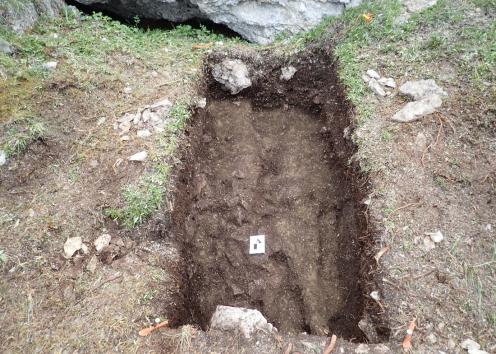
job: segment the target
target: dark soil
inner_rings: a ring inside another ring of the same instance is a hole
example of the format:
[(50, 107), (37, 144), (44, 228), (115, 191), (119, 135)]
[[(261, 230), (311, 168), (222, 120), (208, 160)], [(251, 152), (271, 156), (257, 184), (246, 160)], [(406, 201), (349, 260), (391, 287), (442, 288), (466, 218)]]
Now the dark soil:
[[(357, 325), (365, 308), (362, 254), (363, 240), (367, 239), (365, 214), (361, 202), (363, 196), (357, 187), (358, 179), (348, 161), (354, 150), (353, 144), (342, 135), (350, 123), (351, 111), (336, 77), (335, 67), (321, 52), (294, 63), (299, 70), (289, 82), (282, 82), (278, 78), (280, 68), (267, 69), (249, 90), (236, 97), (227, 96), (213, 83), (209, 85), (209, 105), (196, 114), (188, 130), (190, 147), (184, 154), (183, 167), (178, 178), (173, 217), (173, 232), (183, 245), (183, 256), (187, 264), (183, 292), (185, 304), (177, 324), (196, 322), (205, 329), (217, 304), (258, 308), (281, 331), (287, 333), (337, 334), (346, 338), (364, 342), (366, 338)], [(248, 255), (249, 235), (266, 234), (266, 253), (262, 255)]]

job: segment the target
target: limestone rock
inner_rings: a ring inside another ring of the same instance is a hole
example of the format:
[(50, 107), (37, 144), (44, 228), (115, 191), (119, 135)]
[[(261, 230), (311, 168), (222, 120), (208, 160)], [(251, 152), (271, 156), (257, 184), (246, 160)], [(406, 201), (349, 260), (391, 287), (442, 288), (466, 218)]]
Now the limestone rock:
[(438, 0), (403, 0), (403, 2), (409, 12), (417, 12), (423, 10), (436, 4)]
[(42, 69), (48, 71), (54, 71), (56, 68), (58, 64), (56, 61), (52, 61), (42, 64), (41, 67)]
[(33, 26), (40, 17), (57, 17), (66, 6), (63, 0), (35, 0), (13, 1), (6, 1), (2, 0), (0, 3), (0, 24), (9, 28), (18, 33), (22, 33)]
[(288, 81), (293, 77), (297, 70), (296, 68), (292, 66), (287, 66), (289, 67), (283, 67), (281, 70), (280, 80)]
[(134, 161), (141, 162), (145, 161), (148, 155), (146, 151), (142, 151), (135, 154), (134, 154), (127, 159), (130, 161)]
[(2, 166), (7, 163), (7, 158), (6, 153), (2, 150), (0, 150), (0, 166)]
[(427, 97), (434, 95), (442, 96), (446, 96), (447, 94), (444, 90), (439, 87), (434, 80), (430, 79), (428, 80), (408, 81), (399, 87), (400, 93), (414, 100), (420, 100)]
[(386, 92), (375, 78), (371, 78), (368, 83), (369, 88), (377, 95), (383, 97), (386, 95)]
[(139, 1), (119, 0), (76, 0), (80, 3), (93, 6), (116, 13), (124, 17), (131, 18), (136, 15), (147, 19), (165, 19), (171, 21), (180, 22), (195, 18), (200, 19), (207, 19), (219, 24), (223, 24), (235, 31), (248, 40), (261, 44), (267, 44), (271, 42), (281, 33), (294, 34), (311, 28), (318, 24), (324, 17), (340, 15), (346, 8), (358, 5), (361, 0), (266, 0), (262, 1), (228, 0), (223, 1), (215, 0), (143, 0)]
[(94, 244), (95, 248), (98, 253), (100, 252), (107, 247), (110, 243), (111, 239), (111, 235), (109, 234), (103, 234), (97, 238), (94, 242)]
[(374, 70), (372, 69), (368, 69), (366, 73), (369, 77), (374, 79), (379, 80), (381, 76)]
[(210, 328), (226, 331), (239, 331), (243, 334), (245, 338), (250, 338), (255, 331), (259, 329), (271, 332), (274, 327), (270, 324), (269, 324), (262, 314), (257, 310), (219, 305), (212, 316), (210, 324)]
[(470, 350), (479, 350), (481, 346), (480, 345), (480, 344), (471, 339), (465, 339), (465, 340), (460, 343), (462, 344), (460, 344), (463, 349)]
[(83, 245), (81, 237), (72, 237), (67, 239), (64, 245), (64, 254), (65, 258), (71, 258), (75, 253), (81, 249)]
[(407, 103), (405, 106), (392, 117), (392, 120), (398, 122), (411, 122), (420, 119), (426, 115), (433, 113), (436, 109), (440, 107), (442, 103), (442, 101), (439, 95), (434, 95), (421, 99), (422, 100)]
[(381, 78), (377, 81), (382, 85), (391, 88), (396, 88), (396, 83), (394, 79), (392, 78), (388, 78), (382, 77), (384, 78)]
[(225, 59), (220, 63), (215, 65), (212, 70), (212, 74), (215, 80), (223, 85), (230, 93), (234, 95), (238, 93), (242, 90), (252, 85), (247, 66), (240, 60), (236, 59)]
[(0, 39), (0, 53), (4, 53), (5, 54), (10, 55), (14, 53), (14, 51), (11, 45), (6, 41), (1, 38)]

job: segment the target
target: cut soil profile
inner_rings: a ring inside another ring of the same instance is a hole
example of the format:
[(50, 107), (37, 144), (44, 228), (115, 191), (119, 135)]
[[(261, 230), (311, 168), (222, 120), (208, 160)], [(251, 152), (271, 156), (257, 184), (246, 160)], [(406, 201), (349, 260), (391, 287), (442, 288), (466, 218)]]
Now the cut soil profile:
[[(196, 323), (205, 329), (217, 305), (227, 305), (259, 309), (281, 332), (294, 334), (305, 332), (320, 335), (335, 334), (357, 341), (368, 341), (358, 324), (367, 305), (364, 293), (370, 280), (369, 266), (362, 263), (369, 234), (363, 205), (364, 191), (357, 186), (364, 180), (348, 162), (354, 151), (354, 145), (343, 133), (350, 125), (351, 109), (338, 82), (334, 64), (321, 52), (294, 64), (299, 70), (289, 82), (279, 81), (280, 67), (271, 66), (259, 75), (250, 89), (234, 97), (228, 96), (213, 81), (206, 85), (208, 106), (195, 114), (188, 129), (188, 147), (183, 155), (182, 168), (177, 179), (172, 231), (182, 246), (186, 267), (182, 291), (184, 306), (181, 313), (176, 315), (177, 324)], [(249, 236), (259, 234), (266, 236), (266, 252), (262, 255), (248, 255)]]

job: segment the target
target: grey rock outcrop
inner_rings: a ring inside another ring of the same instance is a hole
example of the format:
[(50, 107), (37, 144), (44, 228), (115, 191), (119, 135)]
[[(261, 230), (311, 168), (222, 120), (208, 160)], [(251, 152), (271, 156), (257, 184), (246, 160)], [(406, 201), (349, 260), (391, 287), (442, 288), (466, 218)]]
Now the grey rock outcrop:
[(164, 19), (179, 22), (194, 18), (203, 19), (208, 19), (216, 23), (223, 24), (235, 31), (250, 41), (262, 44), (270, 43), (281, 33), (293, 34), (310, 28), (320, 22), (323, 17), (340, 15), (345, 8), (358, 5), (362, 0), (266, 0), (262, 1), (238, 0), (146, 0), (139, 1), (121, 0), (76, 0), (83, 4), (95, 6), (129, 18), (136, 16), (152, 19)]
[(5, 26), (18, 33), (21, 33), (32, 27), (39, 18), (43, 16), (48, 17), (55, 17), (59, 15), (62, 10), (66, 6), (63, 0), (29, 0), (27, 1), (0, 1), (0, 25)]

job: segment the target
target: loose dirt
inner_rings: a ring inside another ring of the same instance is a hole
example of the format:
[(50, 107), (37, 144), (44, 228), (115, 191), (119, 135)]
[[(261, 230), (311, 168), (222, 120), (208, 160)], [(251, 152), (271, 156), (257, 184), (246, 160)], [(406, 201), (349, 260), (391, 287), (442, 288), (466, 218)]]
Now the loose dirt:
[[(175, 235), (183, 245), (183, 254), (187, 264), (183, 294), (185, 298), (185, 310), (178, 322), (195, 322), (206, 328), (216, 305), (221, 304), (259, 309), (281, 332), (290, 333), (305, 332), (322, 335), (332, 332), (348, 338), (363, 341), (365, 337), (357, 325), (364, 307), (360, 277), (360, 236), (365, 234), (361, 212), (350, 171), (343, 163), (348, 144), (336, 145), (334, 136), (343, 136), (339, 125), (347, 120), (349, 111), (345, 102), (336, 103), (340, 98), (337, 85), (326, 85), (327, 97), (323, 98), (319, 80), (302, 83), (306, 74), (302, 70), (292, 84), (287, 84), (287, 94), (282, 101), (275, 98), (270, 105), (258, 95), (261, 91), (268, 92), (281, 83), (276, 80), (254, 88), (245, 97), (234, 98), (221, 95), (212, 99), (206, 109), (196, 115), (189, 130), (191, 146), (183, 163), (184, 169), (180, 174), (173, 217)], [(266, 234), (266, 251), (264, 255), (248, 255), (249, 235)], [(311, 94), (292, 91), (293, 84), (300, 89), (315, 85)], [(325, 66), (326, 77), (333, 79), (332, 67)], [(311, 65), (303, 70), (313, 70)]]

